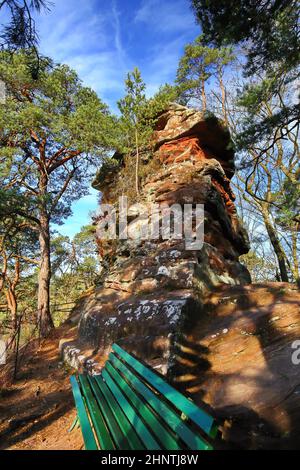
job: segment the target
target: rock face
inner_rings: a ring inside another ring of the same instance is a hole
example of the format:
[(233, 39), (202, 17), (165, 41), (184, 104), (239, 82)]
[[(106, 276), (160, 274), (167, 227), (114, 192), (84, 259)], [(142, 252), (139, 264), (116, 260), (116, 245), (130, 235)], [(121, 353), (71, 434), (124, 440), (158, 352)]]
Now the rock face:
[[(204, 120), (201, 113), (175, 104), (158, 119), (154, 139), (154, 149), (150, 159), (156, 162), (159, 169), (155, 174), (149, 174), (143, 183), (138, 202), (149, 208), (152, 204), (178, 205), (182, 207), (186, 204), (205, 204), (205, 230), (204, 245), (201, 250), (186, 250), (185, 239), (154, 240), (130, 239), (123, 241), (103, 242), (98, 240), (100, 252), (107, 264), (107, 270), (103, 280), (103, 286), (97, 289), (81, 306), (83, 313), (80, 321), (79, 334), (80, 340), (103, 350), (114, 340), (135, 338), (147, 343), (156, 355), (156, 343), (163, 344), (164, 358), (169, 357), (173, 338), (181, 329), (182, 320), (200, 309), (203, 296), (215, 286), (222, 284), (238, 285), (251, 282), (248, 272), (238, 261), (239, 256), (248, 251), (247, 237), (239, 223), (234, 204), (234, 196), (230, 187), (230, 179), (234, 173), (234, 164), (229, 133), (215, 119)], [(141, 224), (148, 223), (148, 214), (144, 219), (140, 217), (135, 203), (129, 210), (130, 231), (134, 233)], [(106, 181), (101, 188), (109, 201), (109, 189), (117, 181)], [(165, 359), (163, 369), (169, 368)]]

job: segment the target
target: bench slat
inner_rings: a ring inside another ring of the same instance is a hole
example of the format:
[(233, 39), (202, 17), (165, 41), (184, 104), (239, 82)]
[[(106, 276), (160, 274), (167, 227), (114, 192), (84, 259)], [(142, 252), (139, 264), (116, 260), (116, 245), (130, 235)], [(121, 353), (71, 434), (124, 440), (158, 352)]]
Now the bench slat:
[(189, 448), (195, 450), (207, 450), (212, 449), (212, 446), (190, 429), (174, 411), (154, 394), (143, 382), (130, 371), (128, 367), (117, 358), (114, 354), (110, 354), (109, 361), (113, 364), (114, 368), (121, 372), (128, 381), (131, 387), (132, 387), (142, 396), (143, 396), (148, 403), (167, 424), (172, 430), (176, 432)]
[(91, 426), (87, 413), (83, 399), (81, 393), (80, 388), (75, 376), (71, 376), (70, 379), (72, 387), (72, 390), (77, 410), (79, 420), (83, 436), (86, 451), (87, 450), (97, 450), (98, 448)]
[[(162, 450), (158, 443), (152, 435), (139, 416), (134, 409), (130, 404), (114, 381), (105, 369), (102, 371), (102, 375), (110, 389), (120, 405), (128, 419), (135, 428), (137, 433), (141, 439), (143, 443), (147, 449), (156, 450)], [(95, 380), (99, 381), (99, 376), (95, 376)]]
[(91, 381), (91, 386), (100, 408), (105, 419), (106, 424), (114, 441), (116, 449), (130, 450), (130, 446), (128, 441), (125, 435), (121, 431), (119, 426), (107, 402), (98, 385), (99, 381), (101, 381), (103, 377), (95, 377), (95, 381)]
[(134, 428), (129, 422), (119, 405), (115, 398), (108, 387), (103, 380), (96, 381), (94, 377), (89, 376), (88, 379), (90, 383), (94, 382), (100, 389), (106, 400), (111, 410), (123, 433), (127, 438), (129, 443), (132, 450), (141, 450), (145, 449), (145, 448), (135, 432)]
[(81, 385), (86, 401), (87, 405), (93, 424), (96, 433), (101, 449), (106, 450), (113, 450), (115, 447), (107, 429), (107, 427), (98, 405), (97, 401), (94, 396), (93, 392), (88, 381), (87, 376), (79, 375), (79, 381)]
[(178, 442), (170, 433), (167, 428), (162, 425), (153, 413), (142, 400), (136, 395), (134, 390), (129, 386), (120, 373), (116, 371), (110, 363), (106, 363), (106, 369), (128, 398), (150, 428), (162, 444), (164, 449), (169, 450), (182, 450)]
[(113, 344), (112, 349), (128, 364), (132, 366), (134, 370), (138, 372), (143, 378), (149, 382), (149, 384), (166, 397), (175, 407), (181, 411), (211, 437), (215, 437), (218, 430), (213, 417), (212, 417), (189, 400), (159, 376), (153, 372), (116, 344)]

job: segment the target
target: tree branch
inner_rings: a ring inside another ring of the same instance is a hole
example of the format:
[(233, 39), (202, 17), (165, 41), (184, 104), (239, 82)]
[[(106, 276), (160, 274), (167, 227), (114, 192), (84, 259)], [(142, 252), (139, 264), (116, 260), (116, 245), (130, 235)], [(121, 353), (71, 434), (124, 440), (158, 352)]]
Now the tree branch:
[(73, 168), (73, 169), (69, 174), (65, 181), (63, 186), (58, 194), (55, 199), (51, 206), (50, 213), (55, 209), (59, 201), (65, 192), (69, 184), (75, 173), (77, 168)]

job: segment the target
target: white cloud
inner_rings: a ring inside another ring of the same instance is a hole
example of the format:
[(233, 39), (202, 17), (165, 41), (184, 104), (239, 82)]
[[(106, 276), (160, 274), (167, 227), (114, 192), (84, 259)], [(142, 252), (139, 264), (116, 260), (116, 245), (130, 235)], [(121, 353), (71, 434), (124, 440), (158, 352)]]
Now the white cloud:
[(156, 45), (152, 47), (148, 54), (149, 60), (143, 66), (143, 75), (147, 85), (147, 95), (151, 96), (158, 90), (160, 86), (166, 83), (171, 83), (175, 80), (178, 61), (183, 52), (183, 45), (185, 42), (183, 37), (180, 36), (175, 39), (166, 43), (162, 46), (160, 45)]
[(145, 59), (141, 64), (142, 72), (147, 84), (147, 95), (150, 96), (154, 94), (160, 86), (168, 82), (173, 82), (175, 78), (179, 59), (183, 53), (184, 45), (194, 39), (200, 32), (199, 26), (195, 24), (194, 16), (190, 8), (190, 4), (188, 0), (161, 1), (162, 0), (143, 0), (140, 7), (135, 14), (134, 22), (137, 26), (142, 24), (146, 31), (151, 32), (154, 40), (148, 47)]
[(117, 51), (119, 58), (120, 62), (124, 65), (125, 65), (126, 57), (126, 53), (123, 47), (121, 36), (120, 14), (120, 13), (117, 8), (116, 1), (114, 0), (112, 2), (112, 9), (114, 24), (114, 28), (115, 32), (114, 37), (115, 47)]
[(165, 33), (170, 33), (187, 31), (187, 29), (195, 27), (195, 21), (192, 13), (190, 9), (189, 4), (186, 0), (177, 0), (169, 2), (164, 2), (160, 0), (143, 0), (141, 6), (135, 14), (135, 22), (141, 22), (158, 31)]
[(112, 0), (102, 7), (95, 8), (94, 0), (81, 1), (80, 8), (74, 0), (68, 0), (64, 2), (56, 2), (49, 14), (44, 13), (37, 20), (40, 33), (40, 46), (42, 53), (51, 57), (57, 62), (66, 63), (77, 71), (84, 84), (94, 89), (99, 95), (104, 100), (114, 109), (116, 108), (115, 102), (121, 95), (123, 88), (123, 82), (127, 67), (128, 60), (122, 43), (120, 17), (116, 1)]
[(67, 56), (77, 51), (87, 52), (94, 48), (98, 49), (107, 47), (107, 38), (105, 26), (106, 15), (96, 15), (92, 8), (92, 1), (90, 0), (80, 3), (80, 8), (74, 8), (74, 2), (70, 0), (62, 2), (56, 2), (49, 13), (43, 13), (37, 20), (40, 33), (41, 43), (41, 49), (46, 52), (50, 51), (57, 61), (65, 60)]

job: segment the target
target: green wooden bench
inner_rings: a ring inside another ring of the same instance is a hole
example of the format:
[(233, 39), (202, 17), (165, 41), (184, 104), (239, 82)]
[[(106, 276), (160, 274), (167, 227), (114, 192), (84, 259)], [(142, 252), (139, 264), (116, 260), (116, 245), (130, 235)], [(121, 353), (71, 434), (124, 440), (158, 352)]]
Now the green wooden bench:
[(213, 448), (212, 442), (219, 430), (213, 417), (199, 407), (169, 384), (159, 375), (144, 365), (118, 345), (114, 343), (113, 350), (100, 375), (95, 376), (81, 375), (77, 377), (71, 376), (71, 383), (77, 411), (86, 450), (144, 450), (179, 450), (183, 449), (202, 450), (209, 450)]

